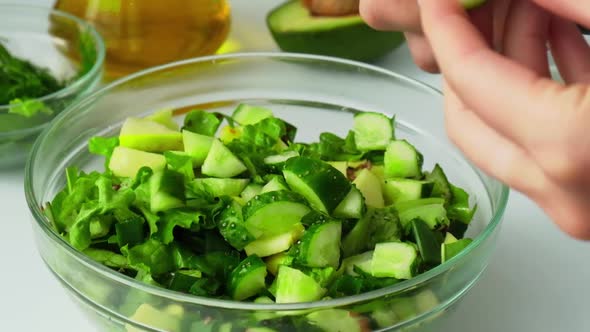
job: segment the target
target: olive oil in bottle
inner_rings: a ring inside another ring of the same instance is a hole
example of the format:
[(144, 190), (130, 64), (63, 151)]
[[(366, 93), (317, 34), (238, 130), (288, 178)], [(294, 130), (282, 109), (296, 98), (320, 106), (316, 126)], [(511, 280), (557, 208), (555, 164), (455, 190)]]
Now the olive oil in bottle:
[(100, 32), (105, 41), (107, 52), (105, 64), (106, 80), (113, 79), (150, 67), (188, 58), (214, 54), (226, 40), (230, 26), (230, 8), (227, 0), (57, 0), (55, 8), (72, 14), (88, 21)]

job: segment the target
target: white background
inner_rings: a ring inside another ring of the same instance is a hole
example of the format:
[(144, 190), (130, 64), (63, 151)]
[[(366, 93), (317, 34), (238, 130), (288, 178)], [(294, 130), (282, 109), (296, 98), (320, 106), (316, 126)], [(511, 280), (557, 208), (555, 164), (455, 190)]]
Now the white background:
[[(520, 194), (512, 192), (496, 252), (488, 269), (480, 281), (466, 297), (449, 321), (440, 327), (440, 331), (466, 332), (471, 331), (487, 332), (506, 331), (564, 331), (575, 332), (590, 331), (590, 244), (573, 241), (557, 230), (544, 213)], [(0, 331), (93, 331), (92, 327), (78, 311), (38, 256), (33, 241), (29, 214), (24, 197), (22, 169), (0, 171), (0, 209), (2, 217), (0, 228)], [(241, 31), (240, 35), (234, 32), (236, 37), (246, 42), (249, 50), (276, 50), (264, 24), (264, 17), (268, 10), (280, 2), (275, 0), (233, 0), (234, 31)], [(440, 76), (428, 75), (417, 70), (411, 61), (407, 48), (403, 47), (378, 64), (385, 67), (440, 87)], [(52, 0), (12, 0), (13, 3), (33, 3), (50, 6)]]

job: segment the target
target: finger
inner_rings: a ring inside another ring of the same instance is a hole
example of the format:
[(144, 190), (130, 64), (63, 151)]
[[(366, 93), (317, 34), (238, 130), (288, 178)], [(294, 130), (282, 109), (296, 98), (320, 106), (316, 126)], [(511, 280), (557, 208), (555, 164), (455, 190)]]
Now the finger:
[(586, 26), (590, 25), (590, 12), (588, 9), (588, 2), (580, 0), (532, 0), (538, 5), (556, 15), (564, 18), (578, 23)]
[(547, 12), (528, 0), (514, 0), (507, 18), (505, 31), (503, 51), (505, 55), (526, 66), (542, 76), (546, 77), (550, 77), (547, 52), (547, 41), (549, 37), (549, 28), (550, 16)]
[(466, 109), (453, 91), (446, 84), (444, 85), (446, 125), (449, 136), (458, 147), (483, 171), (515, 189), (533, 197), (542, 199), (542, 195), (546, 192), (547, 180), (541, 168), (527, 155), (525, 151), (497, 133), (482, 121), (471, 111)]
[(462, 8), (453, 0), (421, 0), (423, 26), (430, 42), (441, 70), (451, 86), (460, 96), (467, 107), (477, 113), (478, 117), (505, 137), (523, 145), (533, 145), (549, 138), (548, 132), (553, 132), (556, 125), (563, 121), (563, 114), (552, 110), (562, 108), (575, 110), (575, 107), (565, 108), (559, 98), (561, 85), (539, 75), (535, 72), (493, 51), (487, 44), (483, 37), (470, 22)]
[(405, 33), (406, 41), (412, 55), (413, 60), (418, 67), (427, 72), (434, 73), (438, 73), (439, 71), (431, 46), (423, 35), (416, 33), (408, 32)]
[(553, 197), (539, 204), (557, 225), (564, 232), (575, 238), (583, 240), (590, 240), (590, 195), (565, 191), (556, 185), (551, 191)]
[(372, 28), (379, 30), (404, 31), (410, 31), (417, 32), (421, 31), (420, 20), (420, 15), (416, 0), (361, 0), (359, 10), (361, 16)]
[(549, 37), (550, 41), (551, 51), (556, 64), (559, 69), (561, 75), (567, 83), (590, 83), (590, 47), (575, 24), (554, 16), (551, 20)]

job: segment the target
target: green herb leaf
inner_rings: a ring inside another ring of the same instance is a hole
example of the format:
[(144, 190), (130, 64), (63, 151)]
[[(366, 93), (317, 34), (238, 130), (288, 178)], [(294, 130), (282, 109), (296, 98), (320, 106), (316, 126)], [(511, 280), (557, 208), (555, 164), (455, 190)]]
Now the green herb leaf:
[(39, 114), (51, 115), (55, 112), (41, 101), (34, 99), (21, 99), (17, 98), (10, 101), (8, 113), (21, 115), (27, 118), (31, 118)]
[(118, 137), (113, 137), (109, 138), (103, 137), (94, 137), (89, 140), (89, 145), (88, 147), (90, 152), (97, 155), (101, 155), (105, 157), (105, 169), (109, 170), (108, 169), (109, 162), (113, 152), (116, 147), (119, 146), (119, 141)]

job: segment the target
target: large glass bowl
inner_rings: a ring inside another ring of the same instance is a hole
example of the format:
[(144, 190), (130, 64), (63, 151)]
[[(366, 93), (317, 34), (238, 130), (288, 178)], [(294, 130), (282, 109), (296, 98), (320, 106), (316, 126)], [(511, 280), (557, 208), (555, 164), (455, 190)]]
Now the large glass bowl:
[[(440, 94), (435, 89), (397, 74), (361, 63), (323, 57), (285, 54), (255, 54), (251, 53), (210, 57), (174, 63), (142, 72), (111, 84), (72, 106), (55, 120), (35, 144), (26, 171), (26, 196), (33, 218), (33, 228), (39, 252), (49, 268), (69, 292), (105, 331), (228, 331), (228, 324), (247, 321), (254, 327), (257, 320), (274, 319), (283, 322), (282, 331), (298, 331), (292, 324), (293, 316), (311, 314), (316, 317), (338, 316), (346, 309), (358, 314), (359, 319), (370, 318), (374, 330), (436, 327), (437, 319), (473, 286), (485, 269), (495, 246), (508, 195), (508, 188), (474, 168), (451, 144), (445, 134)], [(75, 164), (86, 170), (102, 168), (103, 161), (87, 153), (87, 140), (96, 135), (115, 135), (126, 117), (146, 115), (156, 110), (169, 107), (177, 109), (202, 108), (227, 112), (241, 102), (269, 106), (279, 116), (299, 127), (298, 139), (304, 141), (316, 139), (321, 131), (332, 131), (343, 136), (352, 124), (352, 113), (358, 110), (383, 112), (397, 117), (397, 136), (412, 141), (425, 155), (425, 168), (430, 169), (436, 161), (443, 166), (450, 180), (467, 189), (479, 207), (467, 235), (476, 238), (469, 247), (449, 261), (415, 278), (386, 288), (356, 296), (311, 303), (274, 305), (245, 303), (196, 297), (149, 286), (119, 274), (92, 261), (75, 250), (50, 227), (40, 208), (65, 184), (64, 167)], [(139, 306), (156, 310), (134, 315)], [(335, 327), (326, 331), (342, 331)]]
[[(24, 165), (32, 143), (51, 120), (73, 102), (91, 92), (101, 79), (105, 49), (102, 38), (92, 26), (73, 16), (63, 12), (42, 7), (1, 4), (0, 9), (0, 43), (11, 53), (40, 67), (45, 68), (56, 78), (61, 81), (66, 80), (67, 84), (63, 89), (34, 99), (45, 110), (33, 116), (24, 116), (17, 110), (28, 106), (22, 103), (0, 104), (0, 167), (4, 168)], [(1, 72), (4, 65), (0, 65)]]

